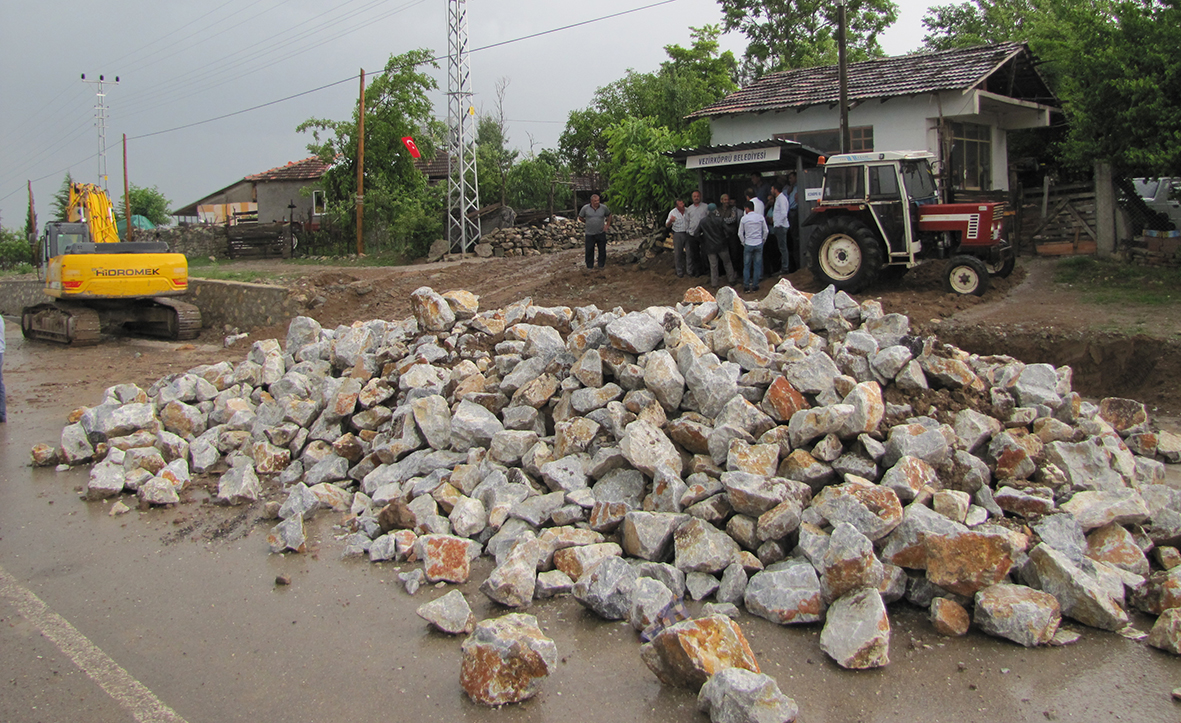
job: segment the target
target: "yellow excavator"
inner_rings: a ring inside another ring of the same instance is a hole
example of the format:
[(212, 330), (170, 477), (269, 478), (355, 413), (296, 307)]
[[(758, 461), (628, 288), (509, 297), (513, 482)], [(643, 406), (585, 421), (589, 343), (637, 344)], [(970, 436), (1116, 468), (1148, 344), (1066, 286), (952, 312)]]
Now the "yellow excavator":
[(98, 344), (101, 331), (120, 325), (128, 332), (172, 339), (193, 339), (202, 327), (199, 307), (172, 298), (188, 292), (188, 266), (184, 254), (171, 253), (164, 242), (120, 242), (110, 199), (102, 188), (92, 184), (71, 183), (66, 221), (48, 223), (40, 242), (39, 257), (45, 286), (44, 292), (55, 300), (22, 309), (22, 330), (25, 337), (75, 345)]

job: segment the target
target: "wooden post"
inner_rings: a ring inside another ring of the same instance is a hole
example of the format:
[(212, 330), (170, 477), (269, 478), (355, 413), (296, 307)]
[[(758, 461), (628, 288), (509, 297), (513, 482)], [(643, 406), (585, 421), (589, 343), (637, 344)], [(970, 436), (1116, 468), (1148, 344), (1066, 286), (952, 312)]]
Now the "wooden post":
[(127, 140), (125, 132), (122, 137), (123, 143), (123, 160), (124, 192), (126, 227), (125, 241), (131, 242), (133, 237), (129, 192), (129, 181), (127, 167)]
[(844, 0), (839, 0), (838, 15), (838, 71), (840, 111), (840, 144), (842, 153), (849, 153), (851, 149), (851, 139), (848, 116), (848, 94), (846, 40), (846, 27), (847, 23), (846, 8)]
[(357, 165), (356, 217), (357, 237), (357, 254), (361, 256), (364, 252), (363, 235), (363, 200), (364, 146), (364, 121), (365, 107), (364, 103), (365, 81), (365, 71), (361, 68), (360, 75), (360, 86), (359, 109)]
[(1048, 174), (1043, 177), (1043, 192), (1041, 210), (1041, 221), (1044, 226), (1048, 212), (1049, 191), (1050, 185), (1050, 178)]

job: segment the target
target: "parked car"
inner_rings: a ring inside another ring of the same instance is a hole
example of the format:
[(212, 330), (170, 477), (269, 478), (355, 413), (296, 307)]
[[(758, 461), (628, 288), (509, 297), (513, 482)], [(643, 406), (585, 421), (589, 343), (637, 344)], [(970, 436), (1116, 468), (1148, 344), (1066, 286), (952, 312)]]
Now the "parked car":
[(1180, 177), (1165, 177), (1163, 178), (1133, 178), (1134, 185), (1138, 194), (1152, 211), (1164, 215), (1172, 224), (1172, 228), (1181, 227), (1181, 181)]

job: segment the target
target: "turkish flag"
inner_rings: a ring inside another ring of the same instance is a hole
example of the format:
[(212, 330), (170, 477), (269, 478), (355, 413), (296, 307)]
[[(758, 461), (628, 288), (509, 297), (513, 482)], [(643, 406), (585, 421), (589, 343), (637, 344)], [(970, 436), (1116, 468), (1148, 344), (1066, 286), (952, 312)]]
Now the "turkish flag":
[(413, 158), (417, 159), (421, 158), (421, 154), (412, 137), (408, 136), (401, 139)]

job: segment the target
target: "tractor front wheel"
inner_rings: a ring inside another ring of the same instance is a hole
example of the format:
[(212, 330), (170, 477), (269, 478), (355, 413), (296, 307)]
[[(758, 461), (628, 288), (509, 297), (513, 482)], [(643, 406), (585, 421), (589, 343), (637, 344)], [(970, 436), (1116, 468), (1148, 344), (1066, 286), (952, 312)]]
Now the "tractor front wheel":
[(877, 278), (882, 265), (882, 250), (876, 235), (866, 224), (850, 216), (838, 216), (824, 221), (814, 232), (811, 252), (813, 276), (823, 284), (833, 284), (839, 291), (856, 292), (872, 284)]
[(984, 262), (974, 256), (960, 255), (952, 258), (948, 264), (945, 275), (944, 282), (945, 290), (950, 293), (981, 296), (988, 290), (990, 283), (989, 271)]

